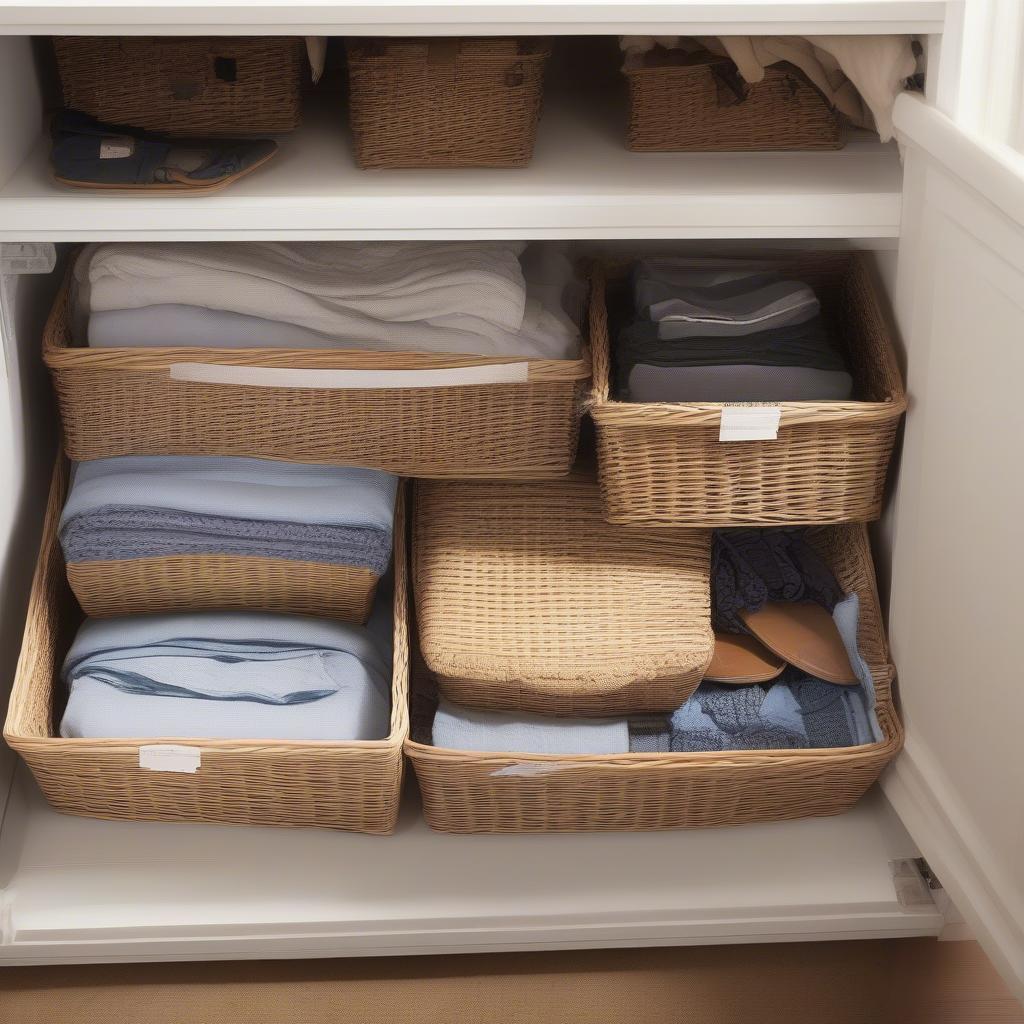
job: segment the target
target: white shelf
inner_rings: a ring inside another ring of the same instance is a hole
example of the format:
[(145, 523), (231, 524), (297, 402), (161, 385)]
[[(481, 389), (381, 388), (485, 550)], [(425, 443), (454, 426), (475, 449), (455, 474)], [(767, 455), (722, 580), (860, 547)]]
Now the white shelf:
[(99, 192), (62, 187), (52, 181), (48, 163), (48, 140), (43, 139), (0, 192), (0, 240), (23, 241), (242, 239), (493, 238), (679, 239), (696, 238), (895, 238), (899, 232), (902, 174), (896, 147), (859, 137), (835, 152), (739, 154), (635, 154), (624, 149), (625, 116), (619, 96), (555, 97), (546, 105), (533, 163), (526, 169), (360, 171), (354, 164), (343, 104), (311, 110), (298, 132), (281, 140), (281, 151), (267, 167), (219, 194), (195, 197)]
[(934, 908), (904, 912), (895, 899), (889, 860), (916, 854), (914, 847), (884, 798), (876, 792), (845, 816), (740, 828), (654, 833), (550, 836), (460, 837), (432, 833), (408, 800), (395, 837), (383, 838), (319, 831), (108, 822), (62, 816), (51, 810), (21, 767), (0, 840), (0, 873), (11, 880), (5, 892), (0, 963), (34, 963), (380, 955), (594, 947), (676, 945), (937, 935), (943, 921)]
[(141, 34), (249, 33), (384, 34), (406, 35), (536, 33), (569, 34), (684, 34), (941, 33), (947, 8), (946, 0), (650, 0), (638, 4), (625, 0), (526, 0), (520, 3), (497, 0), (307, 0), (293, 4), (261, 0), (147, 0), (108, 0), (104, 4), (83, 0), (49, 0), (45, 3), (0, 0), (0, 32), (22, 33)]

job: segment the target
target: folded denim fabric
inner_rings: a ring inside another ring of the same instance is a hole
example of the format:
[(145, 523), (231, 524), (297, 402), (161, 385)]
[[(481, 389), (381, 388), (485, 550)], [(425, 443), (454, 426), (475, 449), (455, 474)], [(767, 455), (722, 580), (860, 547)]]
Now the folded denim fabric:
[(745, 364), (733, 364), (722, 366), (655, 366), (638, 361), (629, 373), (626, 391), (619, 395), (621, 399), (639, 403), (728, 402), (838, 401), (848, 399), (852, 396), (853, 382), (851, 375), (844, 371), (821, 370), (802, 366), (765, 366)]
[(432, 736), (433, 745), (441, 748), (489, 752), (566, 755), (618, 754), (630, 751), (629, 727), (626, 718), (608, 719), (557, 717), (526, 713), (493, 712), (451, 704), (442, 698), (434, 718)]
[(230, 555), (349, 566), (367, 569), (378, 577), (385, 572), (391, 559), (392, 533), (373, 528), (326, 526), (195, 515), (164, 509), (110, 508), (73, 517), (59, 534), (67, 563), (153, 558), (184, 555)]
[[(262, 613), (210, 613), (151, 615), (85, 621), (68, 653), (61, 674), (70, 694), (59, 732), (66, 737), (164, 737), (341, 740), (380, 739), (389, 731), (391, 670), (389, 645), (381, 644), (382, 621), (375, 621), (372, 628), (313, 618)], [(379, 601), (373, 612), (374, 620), (387, 620), (391, 610)]]

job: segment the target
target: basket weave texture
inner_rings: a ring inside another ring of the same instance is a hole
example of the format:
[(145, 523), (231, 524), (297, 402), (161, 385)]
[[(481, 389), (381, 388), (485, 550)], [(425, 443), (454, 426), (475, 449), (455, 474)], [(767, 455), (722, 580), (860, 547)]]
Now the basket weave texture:
[(421, 651), (443, 694), (457, 703), (487, 708), (590, 715), (675, 709), (696, 689), (712, 654), (709, 596), (709, 534), (702, 530), (673, 529), (656, 532), (604, 523), (594, 473), (578, 470), (565, 480), (541, 484), (514, 482), (424, 482), (417, 485), (413, 548), (413, 574)]
[(818, 293), (828, 327), (836, 333), (846, 351), (859, 401), (766, 403), (781, 409), (780, 430), (775, 441), (719, 442), (719, 429), (724, 403), (627, 403), (612, 398), (612, 375), (606, 283), (600, 269), (594, 275), (591, 304), (591, 339), (594, 350), (594, 386), (588, 407), (597, 429), (599, 471), (606, 518), (611, 522), (649, 525), (722, 526), (817, 524), (872, 521), (880, 515), (889, 460), (906, 400), (886, 316), (870, 271), (861, 256), (820, 253), (794, 262), (786, 271), (811, 284)]
[[(579, 360), (518, 360), (514, 358), (348, 350), (149, 348), (72, 348), (69, 320), (69, 291), (67, 282), (56, 300), (44, 333), (43, 356), (55, 382), (67, 455), (77, 461), (122, 455), (214, 455), (259, 457), (299, 462), (369, 466), (405, 476), (472, 478), (546, 478), (566, 475), (575, 457), (585, 384), (590, 378), (590, 353), (585, 344)], [(391, 389), (273, 387), (171, 380), (171, 366), (183, 363), (282, 368), (412, 370), (505, 364), (528, 362), (527, 382)]]
[(365, 623), (373, 604), (378, 578), (367, 568), (247, 556), (223, 555), (183, 555), (177, 556), (69, 563), (67, 569), (69, 585), (86, 615), (99, 617), (193, 609), (257, 610), (327, 617)]
[(349, 42), (350, 117), (358, 165), (363, 168), (487, 167), (521, 167), (530, 163), (542, 104), (544, 67), (550, 51), (546, 40), (499, 39), (361, 40)]
[(618, 756), (561, 756), (471, 752), (437, 748), (410, 739), (405, 746), (418, 778), (428, 824), (439, 831), (459, 833), (500, 833), (649, 830), (725, 826), (835, 814), (848, 810), (867, 790), (902, 746), (903, 732), (890, 696), (893, 676), (884, 635), (866, 529), (861, 525), (844, 525), (815, 530), (815, 540), (845, 590), (860, 595), (859, 645), (872, 671), (876, 693), (876, 713), (885, 736), (882, 742), (842, 749), (721, 752), (682, 754), (626, 754)]
[(303, 40), (290, 37), (127, 37), (57, 36), (53, 40), (66, 106), (94, 116), (102, 121), (172, 135), (243, 135), (290, 132), (299, 125), (301, 110), (301, 89), (306, 61)]
[(409, 658), (405, 556), (404, 502), (399, 502), (395, 538), (394, 662), (390, 732), (385, 740), (357, 742), (258, 741), (167, 738), (200, 750), (201, 764), (195, 774), (147, 770), (139, 767), (139, 746), (162, 741), (119, 739), (63, 739), (55, 734), (63, 708), (61, 665), (82, 615), (67, 586), (57, 532), (67, 480), (67, 467), (61, 460), (57, 467), (45, 521), (43, 542), (31, 593), (24, 636), (3, 737), (27, 763), (48, 801), (61, 812), (110, 819), (185, 821), (246, 825), (317, 826), (380, 834), (391, 833), (396, 822), (403, 771), (402, 745), (408, 731), (407, 687)]
[(716, 80), (716, 69), (735, 73), (735, 66), (726, 58), (711, 57), (699, 63), (679, 63), (669, 56), (651, 66), (625, 68), (629, 84), (630, 108), (627, 145), (633, 151), (742, 151), (835, 150), (844, 146), (844, 128), (838, 113), (812, 84), (790, 64), (768, 66), (763, 81), (746, 87), (744, 99), (738, 100)]

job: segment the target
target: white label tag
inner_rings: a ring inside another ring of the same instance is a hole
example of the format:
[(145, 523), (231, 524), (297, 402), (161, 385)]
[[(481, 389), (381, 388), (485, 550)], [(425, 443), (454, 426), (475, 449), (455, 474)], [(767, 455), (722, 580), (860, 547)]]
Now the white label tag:
[(781, 408), (777, 406), (725, 406), (721, 413), (719, 441), (736, 441), (773, 440), (777, 439), (781, 415)]
[(201, 753), (200, 748), (170, 744), (139, 746), (139, 767), (155, 771), (195, 773), (200, 766)]
[(128, 136), (111, 136), (102, 139), (100, 145), (100, 160), (126, 158), (133, 155), (135, 147), (135, 140)]

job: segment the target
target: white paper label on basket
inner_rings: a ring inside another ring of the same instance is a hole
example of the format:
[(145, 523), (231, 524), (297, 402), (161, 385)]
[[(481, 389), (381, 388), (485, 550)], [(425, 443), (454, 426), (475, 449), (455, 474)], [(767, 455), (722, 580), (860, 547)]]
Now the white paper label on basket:
[(99, 156), (101, 160), (126, 158), (133, 155), (135, 148), (135, 140), (129, 136), (112, 136), (101, 139)]
[(200, 748), (171, 744), (157, 744), (139, 746), (139, 767), (155, 771), (186, 773), (195, 773), (200, 766), (201, 754)]
[(777, 439), (781, 416), (781, 408), (777, 406), (725, 406), (721, 414), (719, 441), (736, 441), (773, 440)]
[(555, 773), (573, 767), (571, 763), (559, 762), (546, 762), (519, 762), (507, 765), (490, 773), (491, 777), (536, 777)]
[(529, 364), (524, 362), (432, 369), (409, 369), (387, 370), (292, 368), (241, 366), (204, 363), (176, 363), (170, 365), (170, 378), (175, 381), (266, 387), (332, 390), (355, 389), (416, 389), (528, 382)]

